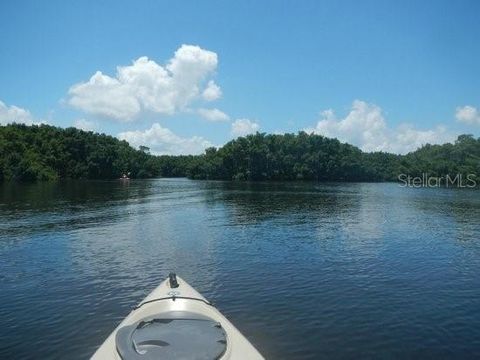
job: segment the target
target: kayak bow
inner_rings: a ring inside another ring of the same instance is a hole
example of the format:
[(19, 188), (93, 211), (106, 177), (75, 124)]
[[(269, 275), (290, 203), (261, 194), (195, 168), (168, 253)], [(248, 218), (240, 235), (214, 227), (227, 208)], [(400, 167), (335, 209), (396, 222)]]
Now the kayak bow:
[(250, 359), (255, 360), (264, 358), (251, 344), (213, 305), (181, 278), (171, 273), (168, 279), (164, 281), (138, 305), (133, 310), (110, 335), (92, 356), (91, 360), (150, 360), (159, 359), (210, 360), (218, 359), (225, 360)]

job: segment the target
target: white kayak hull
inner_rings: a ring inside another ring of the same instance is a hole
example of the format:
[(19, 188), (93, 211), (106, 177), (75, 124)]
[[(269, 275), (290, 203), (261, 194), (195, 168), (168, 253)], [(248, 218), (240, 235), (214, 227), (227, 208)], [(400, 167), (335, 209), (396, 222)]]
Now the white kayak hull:
[[(117, 348), (118, 342), (118, 336), (117, 332), (122, 331), (128, 327), (132, 328), (144, 319), (151, 318), (168, 316), (168, 314), (184, 313), (193, 314), (218, 322), (226, 339), (226, 343), (221, 355), (216, 359), (226, 360), (255, 359), (264, 359), (251, 343), (240, 333), (238, 329), (199, 293), (181, 278), (176, 276), (178, 286), (172, 288), (171, 283), (168, 279), (164, 281), (143, 300), (120, 324), (110, 335), (94, 354), (91, 359), (96, 360), (129, 360), (131, 359), (120, 355), (121, 351)], [(134, 354), (134, 358), (142, 359), (141, 350), (138, 355)], [(189, 359), (196, 359), (196, 356), (190, 356)], [(151, 359), (145, 355), (145, 359)]]

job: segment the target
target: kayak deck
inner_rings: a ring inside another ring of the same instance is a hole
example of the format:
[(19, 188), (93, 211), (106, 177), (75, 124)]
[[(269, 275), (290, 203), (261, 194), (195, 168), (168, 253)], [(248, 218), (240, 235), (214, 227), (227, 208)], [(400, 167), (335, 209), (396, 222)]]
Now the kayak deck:
[(240, 359), (264, 359), (261, 355), (241, 333), (209, 302), (199, 293), (181, 278), (171, 274), (170, 278), (164, 281), (151, 293), (125, 318), (100, 347), (93, 356), (92, 360), (107, 359), (135, 360), (172, 359)]

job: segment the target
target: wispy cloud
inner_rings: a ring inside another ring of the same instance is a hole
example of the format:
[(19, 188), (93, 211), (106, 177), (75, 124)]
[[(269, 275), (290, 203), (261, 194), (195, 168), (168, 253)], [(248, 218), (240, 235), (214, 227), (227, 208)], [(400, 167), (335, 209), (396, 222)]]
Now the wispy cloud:
[(97, 123), (84, 119), (77, 119), (76, 121), (75, 119), (73, 126), (79, 129), (86, 131), (94, 131), (98, 129)]
[(216, 108), (210, 109), (203, 108), (199, 108), (197, 111), (200, 116), (205, 119), (211, 122), (226, 122), (230, 120), (230, 118), (227, 114)]
[(28, 110), (12, 105), (8, 106), (0, 100), (0, 125), (5, 125), (11, 123), (27, 124), (28, 125), (36, 124), (45, 123), (46, 121), (35, 119), (32, 115)]
[(260, 125), (256, 122), (248, 119), (237, 119), (232, 123), (231, 128), (231, 135), (234, 137), (244, 136), (250, 134), (252, 134), (256, 132), (260, 129)]
[(457, 120), (458, 121), (466, 124), (473, 125), (480, 125), (480, 113), (476, 108), (472, 106), (467, 105), (462, 107), (457, 107), (455, 116)]

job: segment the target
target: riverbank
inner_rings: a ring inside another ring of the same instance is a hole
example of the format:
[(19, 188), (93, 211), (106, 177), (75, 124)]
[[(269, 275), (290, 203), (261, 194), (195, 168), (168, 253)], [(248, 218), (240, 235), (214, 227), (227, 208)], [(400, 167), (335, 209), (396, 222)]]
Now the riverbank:
[(401, 155), (379, 152), (363, 152), (357, 147), (318, 135), (304, 133), (276, 135), (259, 133), (237, 138), (218, 148), (209, 148), (201, 155), (160, 156), (152, 155), (147, 147), (141, 146), (139, 150), (133, 148), (125, 141), (121, 141), (114, 137), (70, 128), (64, 129), (47, 125), (13, 125), (0, 126), (0, 152), (5, 155), (0, 160), (0, 181), (39, 181), (63, 179), (116, 179), (127, 173), (131, 178), (186, 177), (197, 179), (250, 181), (291, 181), (300, 180), (324, 182), (332, 181), (343, 182), (367, 182), (402, 181), (401, 177), (422, 177), (425, 173), (432, 177), (468, 178), (480, 174), (480, 140), (468, 135), (459, 136), (454, 144), (426, 145), (412, 153)]

